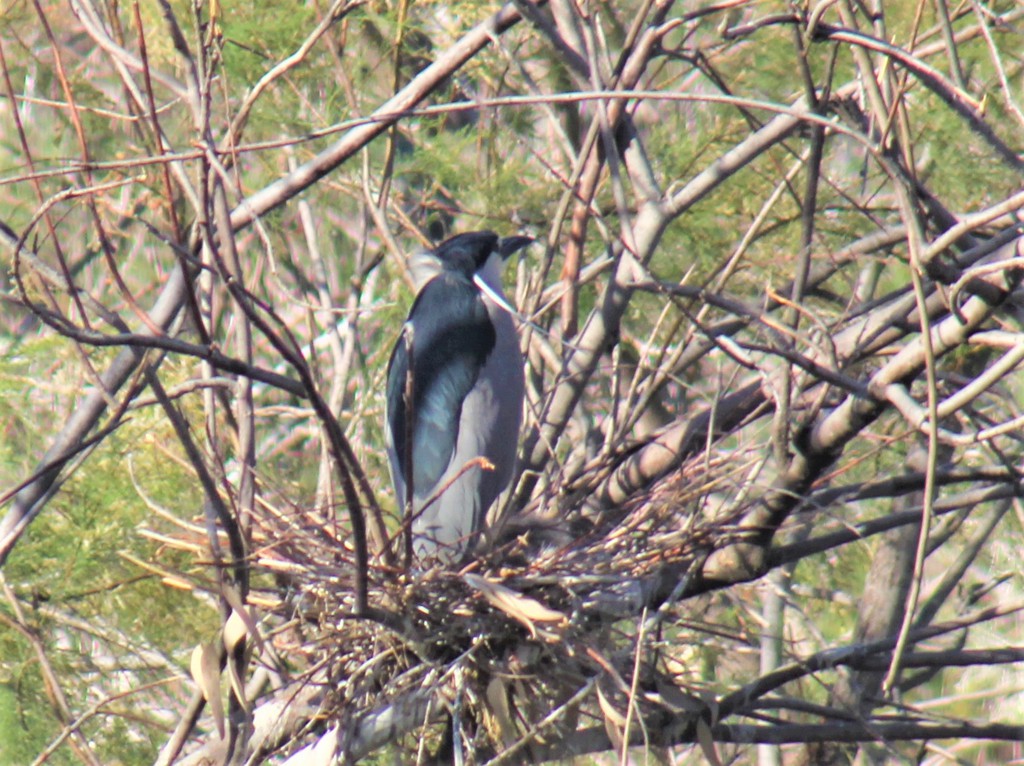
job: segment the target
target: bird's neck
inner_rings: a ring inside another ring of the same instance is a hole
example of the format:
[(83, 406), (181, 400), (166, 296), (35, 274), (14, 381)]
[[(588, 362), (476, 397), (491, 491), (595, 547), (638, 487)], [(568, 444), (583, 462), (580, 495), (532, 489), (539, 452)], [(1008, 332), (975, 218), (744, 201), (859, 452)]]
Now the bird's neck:
[(504, 293), (502, 287), (502, 274), (504, 263), (499, 254), (495, 253), (488, 258), (483, 267), (478, 270), (479, 277), (497, 294), (504, 297)]

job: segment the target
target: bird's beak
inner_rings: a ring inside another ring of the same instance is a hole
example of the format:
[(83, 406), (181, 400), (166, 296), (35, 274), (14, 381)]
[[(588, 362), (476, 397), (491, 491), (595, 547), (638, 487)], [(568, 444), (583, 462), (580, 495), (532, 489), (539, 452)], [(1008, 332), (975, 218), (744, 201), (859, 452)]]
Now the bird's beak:
[(498, 250), (500, 255), (503, 260), (535, 241), (533, 238), (522, 236), (513, 236), (500, 239)]

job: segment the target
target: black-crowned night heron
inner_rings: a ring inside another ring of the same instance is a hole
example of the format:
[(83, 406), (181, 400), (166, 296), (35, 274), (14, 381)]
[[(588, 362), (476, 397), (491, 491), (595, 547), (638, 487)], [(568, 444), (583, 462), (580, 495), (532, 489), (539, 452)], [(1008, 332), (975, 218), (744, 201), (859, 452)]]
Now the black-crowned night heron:
[[(524, 393), (524, 366), (515, 326), (501, 287), (501, 269), (506, 258), (533, 241), (526, 237), (503, 238), (488, 231), (459, 234), (445, 241), (431, 251), (414, 255), (410, 262), (417, 289), (417, 296), (389, 363), (386, 396), (386, 413), (389, 463), (400, 508), (412, 499), (414, 552), (418, 559), (435, 555), (451, 561), (465, 551), (482, 525), (488, 510), (513, 477)], [(485, 470), (475, 458), (485, 458), (494, 468)]]

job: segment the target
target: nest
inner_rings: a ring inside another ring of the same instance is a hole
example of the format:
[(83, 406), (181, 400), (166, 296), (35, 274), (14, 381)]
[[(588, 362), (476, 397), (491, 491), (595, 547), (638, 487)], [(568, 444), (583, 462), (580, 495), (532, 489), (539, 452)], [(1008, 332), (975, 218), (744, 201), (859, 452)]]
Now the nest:
[[(354, 559), (340, 526), (308, 512), (266, 514), (256, 538), (266, 541), (255, 562), (289, 594), (269, 610), (279, 623), (297, 626), (278, 647), (282, 654), (306, 657), (323, 684), (327, 717), (353, 728), (353, 720), (428, 689), (444, 704), (426, 718), (438, 720), (458, 709), (464, 741), (477, 755), (504, 751), (555, 710), (565, 708), (560, 720), (549, 721), (548, 732), (575, 727), (586, 707), (571, 698), (593, 678), (613, 679), (601, 696), (604, 718), (619, 705), (624, 715), (628, 688), (620, 679), (633, 676), (633, 636), (616, 623), (655, 608), (683, 590), (688, 577), (722, 537), (725, 523), (700, 523), (694, 513), (696, 497), (681, 474), (676, 482), (663, 483), (657, 493), (635, 500), (616, 514), (576, 515), (568, 520), (574, 533), (568, 543), (552, 547), (526, 531), (511, 535), (458, 572), (439, 566), (404, 571), (378, 564), (369, 569), (370, 619), (353, 619)], [(530, 738), (541, 743), (546, 735), (541, 731)]]
[[(357, 752), (362, 723), (383, 711), (420, 700), (413, 708), (414, 721), (392, 735), (434, 724), (435, 737), (409, 737), (405, 747), (440, 749), (453, 738), (442, 732), (458, 723), (456, 740), (479, 762), (496, 753), (531, 747), (530, 759), (541, 757), (536, 749), (577, 729), (582, 715), (612, 731), (628, 710), (642, 711), (653, 725), (665, 700), (651, 701), (624, 680), (639, 670), (639, 690), (679, 686), (679, 678), (660, 685), (658, 661), (635, 654), (639, 617), (646, 612), (649, 618), (682, 594), (692, 573), (726, 535), (727, 522), (701, 522), (696, 503), (702, 495), (683, 472), (615, 513), (589, 514), (575, 509), (565, 521), (573, 533), (557, 546), (521, 528), (458, 571), (438, 565), (403, 570), (374, 561), (367, 572), (369, 615), (354, 619), (355, 559), (342, 522), (311, 510), (266, 507), (252, 528), (251, 587), (248, 600), (276, 654), (292, 667), (302, 684), (317, 688), (317, 726), (340, 725), (344, 749)], [(199, 551), (202, 526), (196, 525), (173, 546)], [(168, 544), (172, 537), (149, 534)]]

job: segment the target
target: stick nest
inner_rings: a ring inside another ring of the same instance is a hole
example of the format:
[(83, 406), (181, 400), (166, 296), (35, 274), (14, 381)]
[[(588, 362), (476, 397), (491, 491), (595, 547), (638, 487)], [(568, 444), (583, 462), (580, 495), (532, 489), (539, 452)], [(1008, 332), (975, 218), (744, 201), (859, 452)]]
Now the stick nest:
[[(369, 572), (369, 618), (353, 619), (354, 558), (340, 524), (309, 512), (267, 513), (256, 536), (263, 544), (256, 557), (257, 569), (273, 576), (276, 591), (288, 594), (275, 602), (268, 593), (268, 609), (280, 624), (294, 627), (276, 634), (277, 648), (284, 656), (306, 656), (309, 670), (323, 678), (328, 715), (341, 722), (369, 714), (428, 687), (467, 723), (461, 736), (478, 752), (498, 752), (561, 704), (566, 710), (549, 726), (571, 725), (586, 705), (570, 698), (591, 678), (602, 676), (611, 686), (601, 695), (602, 705), (627, 704), (628, 691), (620, 680), (633, 674), (632, 642), (619, 621), (634, 619), (680, 589), (694, 569), (727, 534), (728, 524), (697, 522), (697, 493), (680, 473), (678, 479), (614, 512), (590, 516), (576, 510), (568, 515), (573, 536), (561, 545), (541, 545), (530, 532), (513, 535), (459, 570), (427, 562), (406, 572), (376, 561)], [(425, 717), (437, 721), (440, 709), (435, 707)]]

